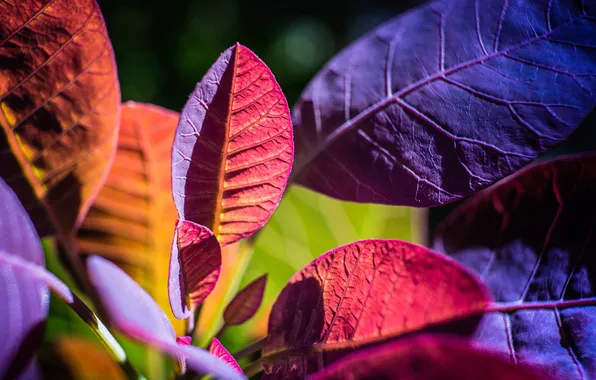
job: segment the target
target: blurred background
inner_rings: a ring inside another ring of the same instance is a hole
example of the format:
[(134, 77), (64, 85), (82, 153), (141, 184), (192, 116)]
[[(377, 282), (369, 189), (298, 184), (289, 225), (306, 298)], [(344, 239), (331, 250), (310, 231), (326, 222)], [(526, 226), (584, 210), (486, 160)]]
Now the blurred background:
[[(316, 0), (287, 1), (265, 0), (219, 0), (213, 1), (179, 0), (161, 1), (99, 0), (116, 56), (123, 101), (131, 100), (156, 104), (180, 112), (194, 87), (221, 52), (238, 41), (255, 52), (272, 69), (291, 107), (315, 73), (334, 55), (353, 41), (383, 22), (421, 3), (417, 0), (353, 0), (340, 4)], [(337, 201), (298, 187), (292, 187), (257, 240), (254, 252), (241, 277), (232, 279), (236, 286), (243, 286), (263, 273), (270, 273), (264, 304), (257, 316), (244, 326), (229, 328), (223, 337), (223, 343), (233, 353), (247, 343), (265, 335), (268, 311), (276, 296), (291, 276), (314, 258), (337, 246), (365, 238), (395, 238), (425, 244), (428, 234), (457, 204), (434, 208), (428, 213), (407, 208), (357, 204)], [(596, 135), (592, 116), (574, 135), (571, 140), (551, 154), (558, 154), (596, 149)], [(54, 320), (55, 331), (70, 329), (73, 333), (80, 327), (68, 321), (62, 327)], [(205, 312), (212, 315), (221, 315), (220, 304), (207, 306)], [(205, 338), (216, 332), (203, 324), (200, 328)], [(61, 309), (54, 313), (70, 313)]]

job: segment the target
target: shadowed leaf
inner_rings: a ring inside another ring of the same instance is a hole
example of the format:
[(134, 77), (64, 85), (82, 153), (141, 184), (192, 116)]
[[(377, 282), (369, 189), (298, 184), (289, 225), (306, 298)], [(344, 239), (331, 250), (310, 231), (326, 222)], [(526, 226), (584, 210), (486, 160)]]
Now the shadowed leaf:
[(172, 248), (169, 271), (169, 281), (168, 285), (171, 309), (175, 317), (182, 319), (187, 318), (196, 307), (200, 305), (211, 292), (216, 285), (221, 269), (222, 261), (221, 248), (212, 231), (205, 227), (189, 221), (178, 220), (174, 237), (175, 243)]
[(220, 342), (218, 339), (214, 338), (213, 339), (209, 349), (209, 352), (217, 357), (222, 359), (238, 372), (243, 373), (240, 367), (234, 358), (226, 349)]
[(241, 379), (242, 377), (227, 364), (206, 351), (196, 347), (180, 345), (176, 342), (176, 336), (172, 326), (167, 317), (147, 292), (121, 269), (114, 264), (98, 256), (91, 256), (87, 261), (90, 278), (111, 321), (117, 329), (131, 338), (159, 349), (177, 358), (184, 357), (189, 366), (200, 373), (209, 373), (223, 379)]
[(174, 232), (172, 227), (177, 217), (171, 194), (171, 169), (170, 162), (171, 148), (178, 119), (177, 113), (149, 104), (128, 102), (122, 105), (121, 123), (116, 157), (107, 180), (86, 217), (77, 236), (77, 242), (81, 253), (85, 255), (98, 254), (116, 263), (148, 291), (166, 311), (178, 334), (182, 333), (183, 323), (174, 318), (169, 309), (169, 301), (167, 288), (170, 251)]
[(2, 129), (0, 149), (3, 153), (0, 174), (17, 193), (25, 208), (29, 213), (40, 235), (45, 235), (56, 230), (63, 242), (69, 245), (75, 228), (80, 224), (90, 205), (105, 180), (113, 160), (118, 132), (120, 105), (120, 92), (112, 49), (99, 8), (94, 0), (71, 1), (67, 0), (20, 0), (0, 3), (0, 125)]
[(272, 309), (269, 321), (268, 336), (263, 348), (263, 360), (266, 375), (270, 378), (300, 378), (317, 371), (355, 349), (424, 329), (437, 329), (443, 324), (460, 320), (444, 329), (454, 333), (468, 334), (473, 331), (479, 319), (477, 315), (485, 309), (490, 299), (484, 287), (475, 276), (454, 261), (416, 245), (395, 240), (364, 240), (340, 247), (318, 258), (295, 275), (281, 293)]
[(44, 266), (44, 257), (40, 242), (31, 221), (16, 196), (5, 182), (0, 179), (0, 249), (1, 253), (0, 258), (0, 336), (2, 340), (0, 347), (0, 378), (12, 378), (24, 370), (23, 376), (34, 376), (34, 369), (30, 364), (35, 352), (43, 338), (43, 324), (47, 316), (49, 294), (46, 286), (43, 281), (7, 263), (4, 258), (15, 261), (26, 266)]
[(486, 316), (478, 329), (475, 339), (481, 344), (506, 353), (515, 362), (537, 361), (549, 366), (553, 378), (582, 379), (596, 377), (596, 331), (594, 327), (596, 323), (596, 261), (592, 253), (596, 247), (596, 197), (596, 155), (566, 157), (533, 166), (491, 190), (473, 199), (456, 210), (439, 229), (435, 244), (438, 251), (445, 252), (477, 271), (492, 291), (496, 300), (505, 303)]
[(127, 379), (125, 372), (119, 366), (107, 353), (103, 348), (91, 343), (86, 340), (76, 336), (65, 336), (53, 341), (47, 349), (42, 350), (40, 357), (41, 365), (45, 378), (52, 379), (95, 380), (100, 376), (105, 379), (122, 380)]
[(172, 153), (173, 183), (174, 200), (181, 219), (192, 221), (212, 229), (220, 243), (224, 246), (249, 236), (265, 224), (278, 204), (286, 186), (293, 159), (293, 133), (286, 99), (269, 68), (252, 52), (242, 45), (236, 44), (221, 55), (195, 89), (181, 114)]
[(596, 33), (596, 6), (594, 2), (567, 0), (553, 2), (526, 0), (439, 0), (414, 9), (382, 25), (344, 50), (328, 63), (309, 85), (293, 111), (293, 119), (296, 130), (296, 155), (295, 176), (298, 183), (336, 198), (353, 201), (420, 206), (431, 206), (452, 201), (485, 188), (520, 168), (566, 139), (596, 104), (596, 45), (591, 37)]
[(421, 335), (361, 351), (350, 355), (313, 376), (311, 380), (335, 380), (350, 379), (354, 380), (375, 379), (430, 380), (438, 379), (451, 380), (475, 380), (479, 379), (492, 380), (547, 380), (548, 378), (537, 369), (511, 363), (507, 357), (474, 347), (467, 342), (458, 340), (448, 337)]
[(225, 325), (229, 326), (242, 324), (254, 316), (262, 303), (265, 287), (267, 280), (267, 275), (265, 274), (253, 281), (240, 291), (232, 300), (225, 309), (223, 317)]

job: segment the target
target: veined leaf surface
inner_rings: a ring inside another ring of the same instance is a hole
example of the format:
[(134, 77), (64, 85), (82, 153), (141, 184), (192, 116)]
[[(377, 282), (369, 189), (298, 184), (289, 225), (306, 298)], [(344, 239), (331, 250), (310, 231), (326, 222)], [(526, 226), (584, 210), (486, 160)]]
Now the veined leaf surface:
[(485, 288), (473, 274), (455, 262), (414, 244), (393, 240), (364, 240), (340, 247), (318, 258), (295, 275), (281, 293), (271, 311), (267, 338), (263, 348), (263, 362), (267, 378), (302, 378), (319, 370), (355, 349), (428, 328), (437, 329), (439, 325), (460, 319), (458, 327), (450, 326), (448, 332), (471, 333), (479, 320), (478, 315), (483, 312), (490, 300)]
[(80, 252), (85, 255), (98, 254), (116, 263), (148, 291), (162, 307), (174, 325), (178, 335), (183, 332), (183, 323), (174, 318), (170, 310), (167, 286), (170, 251), (177, 216), (171, 193), (171, 168), (169, 159), (178, 117), (177, 113), (149, 104), (126, 102), (122, 107), (120, 129), (116, 157), (106, 182), (94, 202), (85, 219), (77, 236), (77, 241)]
[(485, 350), (478, 349), (468, 342), (459, 340), (449, 337), (422, 335), (364, 350), (350, 355), (313, 376), (312, 380), (338, 380), (349, 379), (354, 380), (379, 379), (430, 380), (440, 379), (447, 380), (475, 380), (479, 379), (492, 380), (545, 380), (549, 379), (539, 369), (521, 365), (515, 365), (509, 361), (507, 357)]
[(421, 6), (382, 25), (347, 48), (330, 61), (307, 87), (293, 113), (296, 135), (296, 155), (295, 176), (298, 183), (336, 198), (353, 201), (408, 205), (419, 207), (430, 206), (452, 201), (485, 188), (517, 170), (567, 138), (596, 104), (596, 46), (592, 37), (596, 32), (596, 4), (592, 1), (557, 0), (549, 1), (523, 0), (440, 0)]
[(240, 373), (243, 373), (240, 367), (232, 355), (228, 351), (221, 343), (218, 339), (214, 338), (213, 339), (209, 349), (209, 352), (217, 357), (221, 358), (223, 360), (227, 363), (233, 368)]
[(477, 271), (492, 291), (496, 301), (508, 303), (486, 316), (476, 334), (476, 340), (481, 344), (506, 353), (514, 363), (536, 361), (548, 366), (553, 378), (582, 379), (596, 377), (596, 310), (595, 279), (596, 261), (593, 254), (596, 244), (596, 197), (596, 154), (560, 158), (530, 167), (492, 190), (476, 197), (456, 210), (439, 229), (435, 244), (437, 250), (448, 254)]
[(74, 230), (82, 221), (91, 203), (105, 180), (114, 157), (120, 115), (120, 92), (113, 52), (99, 8), (95, 0), (70, 1), (66, 0), (21, 0), (0, 2), (0, 96), (1, 156), (0, 175), (15, 190), (41, 236), (56, 231), (64, 243), (69, 244)]
[(252, 52), (242, 45), (237, 44), (224, 52), (199, 83), (182, 111), (172, 152), (173, 192), (180, 219), (189, 220), (207, 227), (213, 231), (220, 243), (224, 246), (249, 236), (265, 224), (278, 204), (286, 186), (293, 159), (293, 133), (286, 99), (269, 68)]

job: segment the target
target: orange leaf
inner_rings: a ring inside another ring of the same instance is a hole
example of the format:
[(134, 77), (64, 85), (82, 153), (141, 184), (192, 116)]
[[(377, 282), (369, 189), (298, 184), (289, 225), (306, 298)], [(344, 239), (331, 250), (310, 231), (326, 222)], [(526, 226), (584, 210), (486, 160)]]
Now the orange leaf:
[(277, 206), (287, 183), (293, 159), (293, 133), (287, 101), (269, 68), (253, 52), (241, 45), (237, 44), (223, 53), (199, 83), (182, 111), (175, 139), (172, 157), (174, 199), (181, 219), (192, 221), (205, 226), (212, 230), (221, 244), (225, 246), (249, 236), (265, 224)]
[(3, 133), (0, 139), (0, 149), (3, 153), (0, 174), (15, 191), (29, 213), (40, 235), (45, 235), (55, 230), (64, 243), (68, 243), (77, 226), (81, 223), (89, 207), (105, 180), (114, 157), (120, 115), (120, 92), (113, 52), (99, 8), (94, 0), (73, 1), (69, 0), (21, 0), (0, 3), (0, 56), (3, 62), (0, 66), (0, 124)]
[(78, 244), (82, 254), (98, 254), (115, 262), (125, 270), (151, 294), (166, 312), (178, 333), (182, 333), (183, 325), (179, 320), (175, 319), (170, 311), (167, 287), (169, 258), (176, 217), (176, 212), (171, 196), (171, 173), (169, 160), (178, 114), (153, 105), (130, 102), (123, 104), (120, 134), (116, 159), (104, 187), (99, 194), (83, 223), (78, 235)]

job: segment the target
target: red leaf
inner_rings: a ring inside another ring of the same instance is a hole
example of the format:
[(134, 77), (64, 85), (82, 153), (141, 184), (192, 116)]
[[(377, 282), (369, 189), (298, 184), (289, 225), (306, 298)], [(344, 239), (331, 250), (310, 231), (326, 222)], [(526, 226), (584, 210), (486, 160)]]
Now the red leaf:
[(224, 52), (199, 83), (182, 111), (172, 153), (173, 189), (175, 203), (181, 219), (189, 220), (210, 228), (223, 246), (248, 237), (265, 224), (277, 206), (287, 183), (293, 159), (293, 134), (287, 102), (271, 71), (254, 53), (244, 46), (237, 44)]
[(243, 373), (240, 367), (237, 362), (234, 358), (221, 343), (217, 338), (213, 338), (212, 342), (208, 351), (217, 357), (223, 360), (240, 373)]
[(70, 243), (71, 234), (81, 222), (95, 196), (105, 181), (115, 153), (120, 113), (120, 92), (113, 52), (99, 8), (94, 0), (20, 0), (0, 3), (0, 56), (3, 62), (0, 66), (0, 124), (2, 132), (0, 151), (4, 152), (0, 169), (0, 177), (6, 178), (28, 211), (40, 235), (44, 235), (56, 230), (65, 243)]
[(220, 246), (212, 231), (206, 227), (189, 221), (178, 220), (174, 239), (176, 243), (172, 248), (170, 263), (168, 288), (169, 288), (170, 303), (174, 316), (180, 319), (187, 318), (196, 307), (201, 304), (214, 288), (220, 273), (222, 260)]
[(489, 295), (484, 287), (472, 273), (449, 258), (436, 254), (426, 248), (395, 240), (364, 240), (340, 247), (318, 258), (295, 275), (284, 288), (273, 306), (269, 319), (268, 336), (263, 348), (264, 371), (273, 378), (305, 376), (336, 360), (353, 349), (428, 328), (436, 329), (448, 322), (455, 322), (449, 326), (449, 331), (470, 334), (477, 324), (479, 317), (490, 301)]
[(176, 337), (176, 343), (178, 343), (180, 345), (186, 346), (190, 346), (191, 344), (192, 338), (189, 336), (185, 336), (181, 337)]
[(538, 369), (523, 365), (516, 365), (507, 357), (473, 347), (465, 341), (448, 337), (435, 337), (428, 335), (422, 335), (363, 350), (348, 356), (313, 376), (312, 380), (404, 379), (427, 380), (441, 379), (448, 380), (475, 380), (479, 379), (490, 380), (543, 380), (547, 379)]
[(266, 283), (267, 281), (267, 274), (261, 276), (249, 284), (239, 292), (236, 295), (230, 302), (226, 308), (223, 316), (225, 325), (239, 325), (245, 322), (254, 316), (262, 302)]

